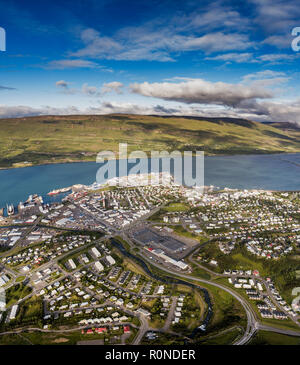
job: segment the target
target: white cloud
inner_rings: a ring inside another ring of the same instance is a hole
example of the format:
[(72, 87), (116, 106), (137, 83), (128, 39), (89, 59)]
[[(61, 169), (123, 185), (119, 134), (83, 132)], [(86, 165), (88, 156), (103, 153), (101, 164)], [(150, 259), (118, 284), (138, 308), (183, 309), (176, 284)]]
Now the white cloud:
[(279, 35), (273, 35), (266, 38), (262, 43), (264, 44), (268, 44), (274, 46), (275, 46), (278, 48), (291, 48), (291, 43), (293, 39), (293, 38), (290, 33), (289, 34)]
[(212, 57), (207, 57), (204, 59), (208, 60), (212, 60), (228, 62), (246, 63), (249, 62), (259, 62), (253, 58), (253, 54), (251, 53), (225, 53), (227, 54), (223, 54)]
[(233, 33), (229, 34), (225, 34), (222, 32), (215, 32), (217, 33), (212, 33), (199, 37), (192, 37), (182, 38), (177, 46), (177, 50), (201, 50), (207, 53), (211, 53), (220, 51), (237, 50), (243, 50), (255, 45), (248, 40), (248, 36), (244, 34)]
[(268, 78), (281, 77), (285, 77), (286, 75), (286, 73), (281, 71), (265, 70), (261, 71), (259, 71), (254, 73), (248, 74), (243, 77), (243, 80), (254, 80)]
[(270, 63), (275, 64), (288, 61), (292, 61), (296, 59), (300, 55), (288, 54), (281, 54), (277, 53), (279, 54), (266, 54), (259, 56), (258, 57), (259, 60)]
[(267, 32), (274, 35), (285, 33), (289, 32), (297, 24), (299, 20), (300, 14), (299, 2), (296, 0), (250, 0), (255, 6), (255, 14), (254, 21)]
[(86, 83), (85, 82), (82, 86), (82, 90), (81, 88), (82, 93), (87, 95), (92, 96), (98, 95), (100, 94), (97, 88), (98, 87), (93, 86), (90, 86)]
[(183, 81), (179, 83), (164, 82), (151, 84), (147, 82), (141, 83), (134, 83), (129, 86), (132, 92), (145, 96), (187, 103), (208, 104), (212, 104), (228, 106), (235, 107), (244, 100), (249, 100), (259, 98), (268, 98), (272, 97), (271, 91), (265, 89), (257, 86), (249, 86), (241, 84), (230, 84), (222, 82), (213, 83), (202, 79), (195, 79), (193, 80)]
[(104, 67), (96, 63), (91, 61), (79, 59), (63, 59), (61, 60), (56, 60), (52, 61), (47, 64), (47, 68), (55, 69), (59, 69), (78, 68), (100, 68)]
[(117, 93), (117, 94), (121, 94), (122, 92), (122, 90), (121, 90), (124, 85), (121, 82), (115, 81), (114, 82), (106, 83), (103, 84), (101, 91), (104, 94), (109, 93), (113, 91)]
[(300, 125), (300, 99), (295, 101), (286, 102), (280, 101), (267, 101), (247, 103), (241, 106), (241, 108), (236, 110), (236, 113), (240, 115), (244, 115), (248, 118), (259, 121), (267, 121), (286, 122), (295, 123)]
[(182, 105), (178, 105), (170, 107), (161, 104), (147, 106), (130, 103), (124, 103), (111, 101), (109, 102), (105, 101), (96, 107), (88, 107), (84, 109), (80, 109), (74, 106), (62, 108), (58, 108), (50, 106), (43, 106), (36, 108), (25, 106), (12, 106), (0, 105), (0, 118), (13, 118), (31, 116), (54, 115), (95, 115), (119, 113), (120, 114), (157, 115), (193, 116), (210, 117), (221, 117), (244, 118), (252, 120), (261, 121), (291, 122), (300, 125), (300, 100), (285, 102), (262, 101), (258, 102), (254, 100), (245, 100), (239, 104), (239, 108), (227, 108), (220, 106), (212, 108), (208, 106)]
[(77, 107), (73, 106), (62, 108), (58, 108), (50, 106), (42, 106), (38, 108), (27, 106), (22, 105), (14, 106), (0, 105), (0, 118), (13, 118), (30, 116), (49, 115), (65, 115), (76, 114), (81, 113)]
[(222, 61), (228, 63), (234, 62), (239, 63), (261, 63), (266, 62), (272, 64), (278, 64), (286, 62), (293, 61), (298, 58), (300, 54), (292, 54), (272, 53), (259, 55), (255, 55), (252, 53), (246, 52), (242, 53), (238, 53), (229, 53), (221, 54), (214, 56), (206, 57), (205, 60)]
[(187, 15), (181, 14), (174, 19), (178, 24), (182, 28), (188, 30), (198, 30), (200, 29), (205, 31), (222, 28), (227, 28), (239, 30), (243, 30), (248, 29), (249, 25), (249, 19), (243, 16), (237, 11), (227, 3), (226, 5), (223, 1), (212, 1), (207, 8), (201, 8)]
[(200, 51), (206, 53), (211, 53), (221, 51), (240, 51), (255, 46), (255, 43), (249, 40), (250, 31), (253, 27), (250, 19), (237, 10), (238, 7), (222, 0), (216, 0), (209, 3), (195, 2), (179, 8), (175, 13), (170, 12), (170, 16), (159, 15), (155, 18), (136, 26), (122, 27), (112, 34), (105, 34), (105, 27), (101, 32), (93, 28), (80, 29), (78, 36), (82, 42), (82, 46), (68, 53), (70, 57), (83, 58), (117, 60), (143, 60), (167, 62), (174, 61), (181, 52)]
[(66, 89), (68, 88), (69, 84), (69, 82), (67, 82), (64, 80), (60, 80), (56, 82), (56, 86), (59, 87)]
[(77, 93), (78, 91), (77, 89), (73, 88), (69, 88), (69, 86), (71, 83), (64, 80), (60, 80), (55, 83), (57, 88), (60, 89), (60, 92), (67, 95), (72, 95)]
[(73, 57), (86, 57), (102, 59), (127, 60), (154, 60), (163, 62), (170, 61), (174, 61), (174, 55), (186, 51), (202, 51), (206, 53), (210, 53), (219, 51), (242, 50), (252, 47), (254, 43), (249, 41), (248, 35), (237, 33), (212, 32), (199, 36), (192, 33), (188, 35), (180, 33), (177, 29), (170, 28), (156, 29), (151, 29), (145, 28), (126, 28), (121, 30), (111, 38), (103, 35), (94, 29), (86, 29), (81, 32), (81, 38), (84, 44), (84, 47), (70, 54)]
[[(291, 79), (287, 76), (285, 72), (282, 72), (270, 70), (263, 70), (265, 71), (260, 71), (243, 76), (242, 81), (244, 83), (248, 85), (250, 85), (254, 87), (273, 87), (280, 84), (285, 83)], [(275, 92), (274, 88), (273, 89)]]
[(88, 83), (84, 83), (81, 88), (82, 89), (74, 88), (69, 88), (69, 86), (71, 83), (64, 80), (61, 80), (56, 82), (56, 86), (62, 90), (61, 92), (65, 94), (70, 94), (70, 95), (82, 93), (82, 94), (90, 96), (98, 96), (101, 94), (99, 90), (98, 90), (96, 86), (89, 86)]

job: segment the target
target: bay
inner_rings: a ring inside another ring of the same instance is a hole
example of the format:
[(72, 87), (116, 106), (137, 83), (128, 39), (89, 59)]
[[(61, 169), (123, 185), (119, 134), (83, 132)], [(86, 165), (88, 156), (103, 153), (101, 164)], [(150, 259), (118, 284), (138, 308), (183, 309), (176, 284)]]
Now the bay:
[[(289, 191), (295, 191), (300, 190), (300, 153), (293, 154), (251, 155), (217, 156), (209, 156), (205, 157), (205, 185), (212, 185), (220, 187), (225, 187), (241, 189), (259, 189)], [(20, 201), (24, 201), (32, 194), (37, 194), (43, 196), (45, 202), (57, 201), (62, 198), (63, 194), (53, 197), (46, 196), (48, 192), (54, 189), (71, 186), (75, 184), (91, 184), (96, 181), (96, 175), (99, 165), (95, 162), (80, 162), (74, 163), (53, 164), (3, 170), (0, 170), (0, 207), (4, 207), (7, 203), (17, 205)]]

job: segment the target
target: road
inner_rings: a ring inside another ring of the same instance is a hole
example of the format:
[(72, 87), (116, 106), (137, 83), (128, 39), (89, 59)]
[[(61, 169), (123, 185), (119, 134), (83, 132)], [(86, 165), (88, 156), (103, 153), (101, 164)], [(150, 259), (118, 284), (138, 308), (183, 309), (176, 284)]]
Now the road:
[(168, 314), (167, 318), (164, 325), (162, 329), (165, 331), (169, 330), (169, 328), (171, 324), (172, 318), (173, 320), (175, 310), (177, 303), (177, 299), (176, 297), (172, 297), (171, 300), (171, 305)]
[[(257, 315), (249, 303), (241, 296), (236, 292), (230, 288), (218, 283), (208, 280), (203, 279), (171, 270), (150, 260), (143, 254), (143, 260), (165, 272), (176, 276), (185, 279), (192, 280), (197, 282), (206, 284), (214, 286), (219, 288), (225, 291), (231, 295), (237, 300), (238, 300), (244, 309), (247, 317), (247, 326), (245, 331), (242, 337), (235, 342), (234, 345), (243, 345), (248, 343), (252, 337), (260, 328), (260, 324), (257, 318)], [(272, 331), (287, 334), (294, 332), (295, 331), (284, 330), (271, 327)], [(123, 232), (122, 236), (132, 247), (133, 245), (129, 237)]]
[(300, 337), (300, 332), (295, 331), (291, 330), (287, 330), (278, 328), (274, 328), (270, 326), (259, 324), (258, 325), (257, 329), (262, 330), (279, 333), (282, 334), (287, 335)]
[(143, 259), (147, 261), (152, 265), (155, 266), (164, 271), (177, 276), (183, 278), (200, 282), (214, 286), (219, 288), (227, 292), (240, 302), (244, 309), (246, 313), (247, 317), (247, 327), (245, 332), (243, 336), (234, 343), (234, 345), (242, 345), (247, 344), (254, 334), (259, 330), (264, 330), (283, 334), (293, 336), (300, 336), (300, 332), (294, 331), (292, 330), (282, 329), (275, 327), (263, 325), (257, 320), (257, 316), (256, 314), (250, 305), (244, 298), (234, 291), (229, 288), (218, 283), (184, 274), (180, 273), (174, 272), (155, 263), (149, 260), (144, 255)]
[[(176, 273), (176, 275), (182, 278), (191, 280), (210, 285), (214, 286), (223, 290), (227, 292), (240, 302), (244, 309), (246, 313), (247, 317), (247, 325), (246, 330), (242, 338), (238, 340), (235, 344), (237, 345), (241, 345), (245, 344), (249, 341), (256, 331), (257, 322), (256, 315), (254, 311), (244, 298), (243, 298), (238, 294), (229, 288), (217, 283), (207, 280), (179, 273)], [(175, 273), (167, 269), (162, 269), (165, 271), (174, 275)], [(157, 265), (160, 269), (162, 268), (158, 265)]]
[[(225, 291), (235, 298), (241, 304), (245, 311), (247, 319), (247, 325), (243, 336), (234, 343), (236, 345), (242, 345), (247, 344), (254, 334), (259, 330), (271, 331), (288, 335), (300, 336), (300, 332), (271, 327), (260, 324), (257, 318), (257, 314), (248, 302), (240, 295), (235, 291), (228, 287), (210, 280), (203, 279), (172, 270), (150, 260), (146, 255), (142, 255), (143, 260), (165, 272), (177, 277), (188, 280), (213, 286)], [(115, 227), (110, 227), (114, 235), (119, 235), (131, 245), (129, 246), (136, 247), (131, 241), (126, 232), (131, 229), (138, 223), (142, 222), (154, 213), (161, 207), (154, 209), (147, 214), (128, 226), (124, 229), (120, 230), (115, 229)], [(142, 314), (140, 317), (141, 325), (137, 335), (132, 344), (139, 344), (145, 334), (149, 329), (148, 321)], [(22, 302), (34, 294), (36, 292), (35, 288), (31, 294), (21, 300)], [(208, 270), (211, 274), (218, 275), (214, 271)], [(108, 237), (106, 236), (98, 240), (100, 241)], [(50, 263), (46, 263), (39, 268), (40, 271), (43, 266)], [(62, 255), (59, 259), (61, 259), (66, 255)], [(65, 271), (64, 276), (68, 274)], [(76, 248), (72, 253), (77, 251)], [(82, 249), (81, 246), (78, 250)], [(202, 268), (207, 270), (205, 267)]]
[(138, 345), (141, 341), (144, 336), (148, 330), (149, 328), (147, 319), (142, 315), (139, 318), (141, 322), (141, 325), (139, 331), (132, 344), (134, 345)]
[(226, 278), (232, 277), (245, 276), (254, 280), (260, 282), (265, 286), (267, 295), (271, 298), (271, 300), (276, 307), (277, 307), (289, 317), (295, 324), (299, 325), (298, 318), (299, 320), (300, 316), (293, 316), (281, 305), (278, 302), (275, 298), (269, 287), (269, 283), (261, 277), (253, 275), (254, 274), (248, 275), (239, 275), (225, 274), (217, 273), (211, 270), (200, 264), (191, 258), (189, 258), (189, 261), (194, 264), (206, 271), (215, 277), (228, 277)]

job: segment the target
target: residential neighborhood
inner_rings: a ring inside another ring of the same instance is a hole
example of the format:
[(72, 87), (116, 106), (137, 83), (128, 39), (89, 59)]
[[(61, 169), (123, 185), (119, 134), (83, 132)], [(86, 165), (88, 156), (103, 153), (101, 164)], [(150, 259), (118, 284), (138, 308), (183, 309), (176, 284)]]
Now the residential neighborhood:
[[(2, 217), (3, 229), (0, 225), (0, 242), (2, 250), (0, 260), (0, 286), (4, 289), (6, 296), (0, 320), (0, 331), (35, 325), (47, 333), (60, 328), (74, 329), (78, 344), (94, 339), (104, 343), (158, 343), (171, 335), (179, 341), (193, 341), (194, 336), (206, 338), (213, 323), (215, 309), (211, 301), (212, 292), (201, 280), (211, 278), (209, 282), (238, 296), (240, 303), (246, 303), (253, 316), (253, 330), (267, 320), (274, 326), (278, 323), (291, 323), (295, 328), (299, 326), (299, 305), (279, 279), (277, 265), (283, 269), (298, 255), (300, 244), (300, 194), (252, 190), (217, 189), (211, 186), (201, 189), (184, 187), (162, 177), (162, 183), (156, 186), (145, 185), (146, 175), (132, 185), (124, 178), (122, 186), (108, 185), (74, 186), (61, 203), (45, 204), (39, 199), (34, 198), (11, 217)], [(240, 332), (236, 341), (248, 338), (249, 334)], [(280, 275), (292, 275), (284, 271)]]

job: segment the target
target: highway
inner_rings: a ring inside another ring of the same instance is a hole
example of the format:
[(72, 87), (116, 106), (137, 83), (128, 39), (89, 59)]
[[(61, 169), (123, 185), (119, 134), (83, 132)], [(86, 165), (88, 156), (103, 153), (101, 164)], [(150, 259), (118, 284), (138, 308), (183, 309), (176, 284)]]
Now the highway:
[[(275, 332), (293, 336), (300, 336), (300, 332), (271, 327), (273, 326), (262, 325), (259, 321), (256, 313), (246, 299), (244, 298), (234, 290), (226, 286), (216, 282), (189, 275), (181, 272), (175, 271), (151, 260), (147, 256), (142, 254), (142, 249), (138, 250), (144, 261), (153, 266), (158, 268), (164, 272), (176, 277), (195, 282), (210, 285), (218, 288), (228, 293), (233, 297), (241, 304), (245, 311), (247, 320), (247, 325), (243, 336), (235, 341), (234, 345), (243, 345), (247, 344), (255, 333), (259, 330), (263, 330)], [(154, 213), (159, 208), (156, 208), (148, 214), (135, 222), (129, 226), (122, 230), (118, 230), (113, 227), (110, 227), (114, 235), (119, 235), (132, 247), (137, 247), (125, 233), (139, 222), (143, 221)], [(147, 319), (140, 315), (141, 325), (139, 331), (132, 344), (139, 344), (145, 334), (149, 329)], [(46, 263), (37, 269), (40, 270), (44, 267), (54, 264), (57, 264), (58, 259), (51, 262)], [(36, 293), (36, 288), (29, 295), (19, 301), (20, 303)], [(203, 267), (206, 270), (212, 274), (223, 276), (222, 274), (217, 274), (214, 272)], [(111, 236), (112, 235), (106, 236), (100, 238), (99, 242)], [(63, 270), (63, 277), (71, 275)], [(81, 251), (82, 247), (77, 248), (71, 252)], [(58, 258), (61, 259), (69, 254), (69, 252)], [(15, 276), (17, 274), (11, 269), (10, 273)], [(201, 289), (201, 285), (197, 286)]]
[[(273, 326), (265, 326), (260, 323), (257, 318), (257, 314), (248, 302), (240, 295), (236, 292), (230, 288), (223, 285), (210, 280), (207, 280), (171, 270), (150, 260), (146, 255), (142, 255), (143, 260), (165, 272), (184, 279), (192, 280), (197, 282), (214, 286), (219, 288), (225, 291), (231, 295), (240, 302), (245, 311), (247, 319), (247, 326), (245, 331), (242, 337), (235, 342), (234, 345), (244, 345), (248, 343), (255, 333), (259, 330), (265, 330), (284, 334), (289, 335), (293, 335), (300, 336), (300, 332), (272, 327)], [(123, 239), (127, 241), (132, 247), (136, 247), (132, 242), (128, 236), (123, 231)]]
[[(256, 318), (256, 314), (254, 311), (245, 299), (237, 293), (229, 288), (218, 283), (208, 280), (203, 279), (171, 270), (167, 268), (152, 261), (145, 256), (147, 255), (143, 255), (143, 260), (165, 272), (174, 275), (183, 279), (193, 280), (194, 281), (214, 286), (219, 288), (227, 292), (240, 302), (246, 313), (247, 319), (247, 325), (246, 330), (242, 338), (238, 340), (235, 344), (240, 345), (246, 344), (251, 338), (257, 330), (258, 322)], [(132, 246), (134, 246), (132, 242), (128, 236), (123, 231), (122, 237)]]
[(245, 332), (243, 336), (234, 343), (234, 345), (243, 345), (247, 344), (254, 334), (259, 330), (264, 330), (283, 334), (293, 336), (300, 336), (300, 330), (299, 332), (291, 330), (274, 327), (261, 324), (257, 319), (257, 316), (255, 312), (248, 302), (241, 296), (233, 290), (221, 284), (208, 280), (203, 279), (180, 273), (170, 270), (149, 260), (144, 256), (144, 260), (148, 261), (151, 265), (155, 266), (164, 271), (182, 278), (192, 280), (217, 287), (227, 292), (240, 302), (244, 309), (246, 313), (247, 319), (247, 327)]
[(166, 272), (184, 279), (192, 280), (197, 282), (206, 284), (214, 286), (219, 288), (227, 292), (240, 302), (244, 309), (246, 313), (247, 317), (247, 327), (245, 332), (242, 338), (238, 340), (235, 344), (240, 345), (246, 344), (251, 338), (257, 330), (258, 323), (256, 319), (256, 315), (254, 311), (244, 298), (243, 298), (238, 294), (234, 291), (229, 288), (218, 283), (213, 282), (209, 280), (202, 279), (188, 275), (172, 271), (154, 263), (149, 261), (145, 256), (144, 259), (153, 265)]

